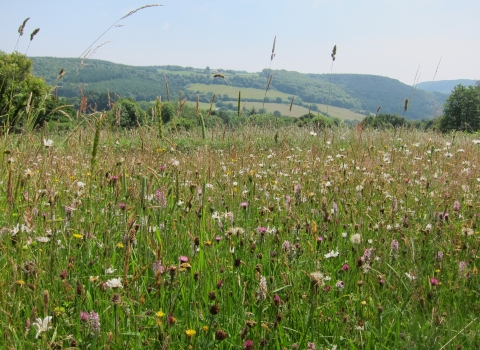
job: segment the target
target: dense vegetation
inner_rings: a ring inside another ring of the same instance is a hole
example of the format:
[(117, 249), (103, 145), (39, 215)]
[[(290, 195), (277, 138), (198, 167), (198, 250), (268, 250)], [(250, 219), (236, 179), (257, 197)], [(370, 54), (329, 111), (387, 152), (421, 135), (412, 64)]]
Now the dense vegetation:
[[(22, 349), (130, 349), (343, 349), (476, 348), (480, 347), (478, 257), (480, 214), (478, 210), (480, 180), (478, 176), (480, 139), (463, 132), (452, 135), (423, 130), (447, 121), (452, 130), (475, 131), (480, 90), (458, 86), (447, 102), (444, 117), (433, 121), (408, 121), (403, 115), (378, 113), (366, 118), (353, 129), (337, 118), (311, 112), (297, 118), (245, 109), (205, 111), (182, 98), (145, 102), (103, 91), (88, 95), (82, 90), (74, 108), (54, 95), (65, 78), (60, 70), (49, 77), (53, 88), (31, 74), (29, 60), (18, 54), (2, 56), (2, 72), (11, 72), (1, 84), (9, 91), (3, 98), (0, 173), (4, 185), (0, 195), (0, 326), (3, 330), (0, 347)], [(326, 86), (318, 76), (304, 86), (292, 84), (299, 92)], [(32, 102), (19, 98), (29, 94), (31, 85), (44, 87)], [(402, 110), (408, 115), (407, 103)]]
[[(64, 67), (67, 72), (59, 92), (60, 96), (79, 97), (78, 85), (82, 85), (85, 92), (105, 93), (108, 89), (113, 94), (133, 98), (138, 101), (153, 101), (158, 96), (167, 96), (164, 75), (167, 79), (171, 97), (176, 98), (180, 92), (192, 102), (196, 97), (196, 91), (189, 90), (188, 86), (195, 83), (208, 84), (228, 84), (241, 88), (255, 88), (264, 90), (268, 76), (268, 70), (255, 74), (220, 70), (227, 80), (215, 78), (211, 69), (199, 69), (168, 66), (134, 67), (97, 60), (64, 59), (60, 58), (35, 57), (34, 74), (44, 77), (49, 83), (53, 82), (59, 70)], [(308, 107), (317, 104), (324, 104), (351, 109), (364, 115), (374, 114), (379, 104), (385, 113), (393, 114), (402, 112), (403, 102), (407, 97), (411, 101), (409, 109), (405, 116), (409, 119), (430, 119), (441, 114), (441, 109), (448, 95), (415, 89), (392, 79), (370, 75), (336, 74), (332, 75), (332, 84), (329, 88), (329, 75), (304, 74), (282, 70), (272, 70), (273, 76), (270, 88), (296, 97), (294, 103)], [(200, 102), (210, 102), (213, 93), (200, 93)], [(221, 101), (235, 101), (238, 96), (226, 95), (216, 97)], [(282, 103), (290, 103), (285, 98)]]

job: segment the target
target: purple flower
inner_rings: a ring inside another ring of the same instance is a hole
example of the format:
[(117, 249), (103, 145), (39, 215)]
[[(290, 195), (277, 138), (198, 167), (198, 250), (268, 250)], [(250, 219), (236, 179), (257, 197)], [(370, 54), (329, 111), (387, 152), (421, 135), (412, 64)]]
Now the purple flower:
[(434, 286), (434, 285), (438, 285), (439, 283), (439, 282), (436, 278), (432, 277), (430, 279), (430, 284)]
[(343, 272), (344, 271), (348, 271), (350, 268), (348, 264), (344, 264), (342, 267)]
[(258, 226), (256, 230), (257, 230), (257, 233), (261, 234), (265, 234), (265, 233), (267, 230), (267, 228)]
[(100, 333), (100, 327), (101, 325), (99, 319), (99, 315), (93, 311), (92, 310), (89, 314), (89, 322), (91, 330), (94, 333)]
[(333, 202), (332, 208), (333, 210), (333, 212), (335, 215), (338, 214), (338, 206), (336, 202)]
[(89, 321), (89, 313), (86, 312), (82, 310), (80, 313), (80, 320), (85, 323)]
[(166, 267), (162, 266), (162, 263), (160, 259), (152, 264), (152, 268), (155, 275), (157, 275), (157, 273), (163, 274), (165, 272), (165, 268)]
[(185, 256), (181, 256), (180, 255), (179, 260), (181, 263), (185, 263), (189, 261), (189, 258)]
[(453, 210), (457, 212), (460, 211), (460, 203), (457, 201), (455, 201), (453, 206)]
[(308, 342), (307, 347), (308, 350), (316, 350), (316, 347), (314, 343)]
[(67, 275), (67, 271), (66, 270), (62, 270), (61, 275), (60, 273), (60, 277), (62, 280), (66, 279)]
[(399, 244), (397, 240), (395, 239), (393, 239), (391, 243), (391, 248), (392, 252), (396, 253), (397, 251), (398, 253), (399, 248)]
[(112, 183), (116, 183), (118, 180), (118, 176), (113, 176), (115, 175), (111, 176), (110, 177), (110, 182)]
[(465, 261), (461, 261), (459, 264), (459, 274), (461, 275), (465, 275), (465, 273), (467, 269), (467, 263)]
[(243, 347), (244, 345), (244, 350), (253, 350), (253, 346), (254, 344), (252, 340), (248, 340), (244, 342)]
[(161, 165), (159, 168), (159, 170), (160, 172), (164, 172), (166, 169), (168, 167), (164, 164), (165, 165)]
[(336, 287), (341, 290), (342, 289), (344, 289), (345, 285), (346, 284), (342, 281), (338, 281), (336, 284)]
[(248, 205), (248, 203), (246, 202), (242, 202), (241, 204), (240, 202), (240, 207), (243, 207), (241, 208), (246, 209)]
[(126, 204), (122, 202), (120, 204), (119, 202), (119, 207), (121, 210), (125, 210), (126, 206)]
[(167, 203), (167, 199), (165, 195), (161, 189), (157, 189), (155, 193), (155, 197), (157, 201), (159, 207), (161, 208), (165, 208)]
[(285, 252), (289, 252), (291, 248), (290, 242), (288, 241), (284, 241), (282, 245), (282, 250), (287, 251)]

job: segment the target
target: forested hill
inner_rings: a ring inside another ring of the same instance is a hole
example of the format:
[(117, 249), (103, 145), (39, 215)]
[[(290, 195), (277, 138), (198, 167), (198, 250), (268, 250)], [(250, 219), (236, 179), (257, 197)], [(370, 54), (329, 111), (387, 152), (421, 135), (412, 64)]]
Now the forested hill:
[[(100, 60), (88, 59), (82, 63), (82, 59), (42, 57), (33, 57), (33, 73), (44, 78), (50, 84), (54, 84), (60, 69), (65, 68), (66, 74), (59, 83), (58, 95), (69, 97), (80, 97), (79, 85), (85, 93), (91, 92), (102, 93), (109, 91), (112, 96), (116, 94), (123, 97), (131, 97), (139, 101), (151, 101), (160, 95), (164, 100), (167, 95), (164, 77), (168, 80), (169, 91), (172, 98), (177, 98), (180, 92), (191, 101), (199, 93), (201, 102), (210, 102), (212, 92), (189, 90), (190, 84), (203, 84), (207, 85), (226, 84), (240, 88), (252, 88), (259, 89), (259, 96), (264, 97), (260, 91), (265, 89), (269, 74), (267, 68), (258, 73), (249, 73), (241, 71), (204, 69), (175, 66), (152, 66), (144, 67), (123, 65)], [(330, 87), (330, 74), (305, 74), (283, 70), (272, 70), (273, 78), (269, 89), (295, 96), (295, 104), (304, 105), (317, 104), (328, 104), (332, 106), (347, 108), (355, 112), (363, 114), (375, 113), (379, 105), (382, 113), (390, 113), (403, 114), (405, 97), (410, 99), (409, 107), (404, 116), (409, 119), (428, 119), (439, 114), (448, 95), (436, 92), (428, 92), (417, 89), (390, 78), (370, 75), (350, 74), (332, 74)], [(219, 96), (223, 101), (236, 98), (236, 96)], [(212, 77), (215, 73), (221, 73), (226, 79)], [(282, 103), (290, 103), (285, 98)]]
[(475, 85), (477, 81), (469, 79), (458, 79), (456, 80), (448, 80), (432, 81), (422, 82), (417, 84), (417, 88), (427, 91), (434, 91), (443, 93), (450, 94), (454, 88), (456, 86), (460, 84), (466, 86)]

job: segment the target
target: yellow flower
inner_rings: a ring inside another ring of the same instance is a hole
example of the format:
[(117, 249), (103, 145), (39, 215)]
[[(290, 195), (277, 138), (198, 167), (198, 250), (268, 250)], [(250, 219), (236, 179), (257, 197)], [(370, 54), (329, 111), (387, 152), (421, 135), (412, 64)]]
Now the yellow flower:
[(361, 303), (362, 305), (366, 305), (368, 303), (366, 301), (362, 301)]
[(73, 234), (73, 237), (78, 239), (82, 239), (83, 237), (83, 235), (76, 233), (77, 234)]
[(442, 270), (438, 269), (434, 271), (437, 273), (440, 273), (441, 271)]
[(160, 318), (164, 316), (166, 314), (160, 310), (160, 312), (159, 310), (156, 314), (156, 316)]
[(118, 248), (124, 248), (124, 245), (121, 243), (119, 243), (115, 246)]
[(209, 330), (209, 327), (205, 325), (204, 327), (203, 325), (203, 331), (206, 332)]
[(188, 329), (185, 331), (187, 336), (189, 337), (187, 338), (190, 338), (196, 334), (196, 331), (192, 329)]
[(25, 285), (25, 281), (21, 280), (17, 280), (16, 283), (16, 284), (21, 286)]

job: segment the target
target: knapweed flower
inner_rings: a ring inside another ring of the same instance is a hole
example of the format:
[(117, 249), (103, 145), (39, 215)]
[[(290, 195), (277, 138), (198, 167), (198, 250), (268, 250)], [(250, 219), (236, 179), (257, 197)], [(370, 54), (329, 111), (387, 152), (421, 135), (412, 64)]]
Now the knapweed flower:
[(180, 255), (179, 260), (181, 263), (185, 263), (189, 261), (189, 258), (186, 256), (181, 256)]
[(89, 321), (89, 313), (82, 310), (80, 313), (80, 321), (86, 323)]
[(253, 346), (254, 344), (252, 340), (248, 340), (244, 342), (243, 347), (244, 345), (244, 350), (253, 350)]
[(248, 203), (246, 202), (242, 202), (241, 204), (240, 202), (240, 207), (243, 207), (241, 208), (246, 209), (248, 205)]
[(345, 287), (345, 283), (343, 281), (339, 281), (336, 283), (336, 287), (340, 290), (344, 289)]
[(310, 350), (316, 350), (316, 347), (314, 343), (308, 342), (307, 345), (307, 349)]
[(342, 269), (344, 271), (348, 271), (350, 268), (348, 264), (343, 264)]
[(155, 275), (158, 274), (156, 273), (163, 274), (165, 272), (165, 268), (162, 264), (161, 260), (158, 260), (152, 264), (152, 269)]
[(430, 283), (433, 287), (434, 286), (439, 284), (439, 282), (436, 278), (432, 277), (430, 279)]
[(41, 333), (44, 332), (48, 331), (51, 327), (49, 324), (51, 321), (53, 317), (51, 316), (47, 316), (42, 320), (41, 318), (37, 318), (33, 325), (37, 327), (37, 333), (35, 337), (37, 339), (38, 339)]

